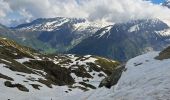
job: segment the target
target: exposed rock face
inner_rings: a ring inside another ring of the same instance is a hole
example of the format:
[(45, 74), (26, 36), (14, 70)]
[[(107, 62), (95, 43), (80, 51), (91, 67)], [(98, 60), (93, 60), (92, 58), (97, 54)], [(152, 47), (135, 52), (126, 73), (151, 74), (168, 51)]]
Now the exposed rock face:
[(120, 66), (113, 71), (111, 75), (102, 80), (99, 86), (99, 87), (103, 87), (104, 86), (108, 88), (110, 88), (115, 85), (116, 85), (121, 76), (123, 71), (125, 71), (125, 65), (122, 65)]
[(163, 51), (158, 54), (160, 55), (154, 58), (161, 60), (165, 59), (169, 59), (170, 57), (170, 47), (167, 47), (167, 48), (163, 50)]

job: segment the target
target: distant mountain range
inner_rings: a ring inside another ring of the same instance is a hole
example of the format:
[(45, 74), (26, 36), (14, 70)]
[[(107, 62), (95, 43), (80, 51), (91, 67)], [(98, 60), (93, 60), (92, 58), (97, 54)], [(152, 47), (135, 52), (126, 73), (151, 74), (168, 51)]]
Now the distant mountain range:
[(168, 45), (169, 45), (170, 41), (169, 42), (170, 36), (170, 30), (168, 25), (161, 21), (157, 19), (146, 19), (142, 20), (138, 20), (130, 21), (126, 23), (121, 23), (110, 26), (105, 27), (99, 30), (94, 34), (92, 36), (85, 39), (80, 43), (70, 50), (69, 53), (84, 54), (89, 54), (102, 56), (114, 59), (121, 61), (125, 61), (140, 54), (144, 53), (148, 51), (156, 50), (160, 50)]
[[(30, 23), (20, 25), (12, 29), (20, 35), (17, 36), (23, 40), (20, 42), (24, 42), (24, 44), (32, 47), (38, 50), (43, 51), (48, 53), (61, 52), (65, 52), (72, 48), (79, 43), (84, 39), (88, 37), (97, 31), (100, 27), (89, 22), (84, 19), (76, 18), (70, 18), (59, 17), (55, 18), (43, 19), (38, 19)], [(29, 42), (32, 41), (32, 43)]]
[(41, 52), (50, 53), (70, 53), (86, 55), (87, 54), (102, 56), (120, 61), (125, 61), (140, 54), (147, 52), (147, 51), (160, 50), (168, 46), (170, 41), (169, 42), (170, 36), (170, 29), (168, 25), (162, 21), (158, 19), (153, 19), (133, 20), (123, 23), (110, 24), (106, 23), (88, 22), (87, 20), (78, 18), (70, 18), (58, 17), (56, 18), (50, 18), (42, 19), (42, 18), (35, 20), (30, 23), (22, 24), (12, 28), (8, 28), (2, 25), (0, 28), (0, 35), (7, 37), (14, 40), (23, 45), (31, 47)]
[[(2, 25), (0, 25), (0, 35), (14, 40), (23, 45), (31, 47), (41, 52), (53, 54), (54, 53), (70, 53), (86, 55), (86, 54), (97, 55), (117, 60), (122, 61), (126, 61), (131, 58), (146, 52), (156, 50), (161, 50), (169, 45), (170, 41), (170, 32), (169, 23), (166, 22), (159, 19), (149, 19), (131, 20), (127, 22), (119, 23), (95, 22), (89, 22), (88, 20), (81, 18), (75, 18), (57, 17), (55, 18), (40, 18), (32, 21), (32, 22), (19, 25), (17, 27), (13, 27), (9, 28)], [(170, 7), (170, 1), (167, 1), (162, 4), (164, 6)]]

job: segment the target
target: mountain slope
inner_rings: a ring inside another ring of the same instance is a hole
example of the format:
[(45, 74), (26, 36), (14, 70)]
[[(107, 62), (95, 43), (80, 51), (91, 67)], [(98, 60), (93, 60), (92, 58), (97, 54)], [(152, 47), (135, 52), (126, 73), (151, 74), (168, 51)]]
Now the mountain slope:
[(88, 97), (88, 100), (96, 100), (94, 99), (103, 100), (150, 100), (168, 100), (170, 97), (169, 93), (170, 89), (170, 78), (169, 80), (170, 74), (169, 72), (170, 68), (170, 47), (168, 47), (168, 48), (159, 53), (160, 52), (150, 52), (146, 54), (138, 56), (128, 61), (125, 67), (126, 69), (123, 73), (121, 77), (116, 86), (113, 86), (110, 90), (103, 88), (96, 90), (95, 91), (92, 95)]
[[(0, 32), (3, 36), (7, 35), (3, 33), (8, 33), (7, 37), (11, 38), (19, 43), (33, 48), (41, 52), (50, 53), (54, 53), (58, 52), (65, 53), (70, 53), (86, 55), (86, 54), (97, 55), (117, 60), (124, 62), (131, 58), (146, 52), (154, 50), (160, 50), (168, 46), (170, 41), (169, 42), (170, 35), (169, 37), (170, 30), (169, 26), (165, 23), (157, 19), (152, 19), (134, 20), (124, 23), (118, 23), (113, 25), (105, 24), (103, 25), (100, 23), (95, 24), (84, 19), (76, 18), (70, 18), (59, 17), (55, 18), (48, 18), (44, 19), (40, 18), (30, 23), (23, 24), (11, 29), (6, 28), (0, 29), (5, 31)], [(106, 26), (102, 28), (102, 26)]]
[[(1, 99), (5, 100), (9, 99), (13, 100), (34, 99), (46, 100), (49, 99), (69, 99), (70, 96), (74, 97), (74, 95), (83, 94), (87, 91), (91, 91), (95, 89), (99, 86), (101, 80), (112, 73), (113, 70), (117, 68), (119, 64), (118, 62), (103, 58), (89, 55), (83, 56), (79, 56), (71, 54), (63, 55), (57, 54), (59, 55), (43, 55), (32, 49), (19, 45), (13, 41), (5, 38), (0, 38), (0, 90), (1, 94), (0, 95)], [(4, 95), (8, 94), (8, 96)]]
[(169, 26), (157, 19), (148, 19), (146, 20), (136, 20), (125, 23), (116, 24), (112, 26), (109, 26), (105, 27), (98, 31), (92, 36), (84, 40), (79, 44), (69, 51), (69, 53), (84, 54), (88, 54), (97, 55), (122, 61), (126, 61), (126, 60), (151, 50), (160, 50), (168, 45), (170, 36)]
[[(94, 33), (101, 27), (100, 24), (96, 24), (86, 21), (88, 20), (77, 18), (71, 18), (59, 17), (55, 17), (57, 18), (52, 18), (42, 19), (44, 18), (37, 19), (33, 21), (30, 23), (22, 24), (14, 28), (11, 29), (13, 29), (18, 33), (18, 37), (22, 39), (24, 41), (20, 41), (23, 43), (28, 46), (32, 47), (35, 49), (40, 51), (51, 52), (53, 53), (57, 51), (60, 52), (64, 52), (69, 50), (80, 42), (84, 39), (90, 36)], [(46, 47), (45, 49), (39, 45), (43, 45), (44, 43)], [(32, 44), (31, 42), (32, 40)]]

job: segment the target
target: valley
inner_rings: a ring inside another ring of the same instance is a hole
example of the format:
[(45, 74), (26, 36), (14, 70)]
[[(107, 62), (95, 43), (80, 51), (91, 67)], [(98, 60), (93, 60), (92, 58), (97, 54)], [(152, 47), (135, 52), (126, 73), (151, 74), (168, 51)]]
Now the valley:
[(169, 100), (170, 96), (170, 73), (169, 75), (170, 65), (170, 0), (161, 1), (155, 0), (42, 0), (0, 0), (0, 100)]

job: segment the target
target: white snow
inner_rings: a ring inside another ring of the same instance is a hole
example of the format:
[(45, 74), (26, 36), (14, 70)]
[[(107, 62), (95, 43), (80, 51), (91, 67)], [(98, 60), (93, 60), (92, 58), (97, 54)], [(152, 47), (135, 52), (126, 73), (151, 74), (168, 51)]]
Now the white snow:
[[(85, 30), (89, 30), (90, 27), (90, 31), (94, 32), (94, 33), (98, 30), (104, 27), (109, 26), (115, 24), (113, 23), (107, 22), (103, 20), (97, 21), (88, 21), (86, 20), (85, 22), (81, 22), (81, 23), (74, 24), (75, 29), (78, 29), (80, 31)], [(92, 28), (94, 29), (91, 29)]]
[[(170, 72), (170, 59), (162, 60), (162, 61), (154, 59), (158, 54), (160, 52), (151, 52), (134, 58), (129, 61), (128, 62), (126, 66), (127, 70), (124, 72), (123, 72), (122, 76), (114, 89), (113, 86), (111, 90), (107, 90), (104, 92), (98, 89), (97, 92), (99, 92), (97, 95), (95, 94), (89, 97), (88, 100), (96, 100), (94, 99), (101, 100), (169, 100), (170, 96), (170, 78), (169, 80), (170, 75), (169, 70)], [(107, 95), (102, 95), (104, 93)]]
[(32, 59), (28, 58), (23, 58), (21, 59), (16, 59), (17, 62), (22, 63), (27, 62)]
[(112, 27), (112, 25), (106, 27), (105, 26), (104, 31), (102, 31), (98, 36), (97, 34), (98, 38), (102, 38), (101, 37), (107, 34), (107, 38), (110, 36), (111, 32), (110, 31)]
[[(85, 92), (79, 89), (75, 88), (76, 89), (70, 89), (73, 91), (69, 91), (69, 87), (65, 86), (53, 86), (53, 88), (49, 88), (46, 86), (36, 81), (31, 81), (27, 79), (32, 77), (36, 80), (39, 78), (43, 78), (42, 76), (34, 74), (28, 74), (19, 72), (11, 71), (10, 69), (6, 68), (4, 64), (0, 64), (0, 73), (4, 75), (6, 75), (14, 79), (15, 80), (11, 82), (13, 83), (18, 83), (22, 84), (28, 88), (30, 92), (24, 92), (20, 91), (16, 88), (9, 88), (4, 86), (5, 79), (1, 79), (0, 82), (0, 96), (2, 100), (8, 100), (6, 99), (17, 100), (71, 100), (168, 100), (170, 97), (170, 78), (169, 80), (170, 75), (169, 70), (170, 72), (170, 59), (163, 60), (159, 60), (153, 59), (160, 53), (158, 52), (151, 52), (134, 58), (128, 61), (126, 65), (127, 70), (123, 73), (117, 85), (116, 85), (110, 89), (103, 88), (99, 88), (95, 90), (90, 89), (89, 91)], [(100, 82), (104, 77), (101, 78), (97, 76), (98, 74), (97, 72), (93, 71), (90, 73), (93, 77), (93, 79), (89, 79), (88, 83), (93, 85), (97, 87), (98, 86)], [(76, 82), (73, 86), (83, 86), (77, 82), (88, 79), (89, 78), (84, 78), (78, 77), (74, 74), (73, 73), (70, 75), (74, 77)], [(30, 84), (37, 84), (41, 85), (40, 90), (37, 90), (33, 88)], [(89, 55), (83, 56), (86, 58), (91, 57), (88, 59), (84, 62), (95, 61), (95, 59)], [(75, 55), (68, 55), (68, 57), (72, 58), (73, 62), (74, 63), (77, 58)], [(84, 63), (79, 60), (76, 61), (80, 64), (86, 64)], [(26, 80), (29, 82), (24, 82), (22, 81)], [(18, 61), (22, 63), (23, 63), (23, 59), (22, 61)], [(24, 61), (29, 61), (25, 59), (24, 59)], [(17, 75), (17, 74), (21, 74), (21, 75)], [(68, 93), (64, 92), (68, 91)], [(77, 67), (72, 67), (75, 68)]]
[[(90, 55), (87, 55), (80, 57), (82, 59), (78, 59), (80, 58), (75, 55), (69, 54), (67, 55), (71, 61), (70, 63), (66, 64), (61, 64), (61, 67), (70, 68), (73, 70), (78, 69), (77, 65), (82, 66), (84, 66), (85, 70), (93, 77), (91, 78), (85, 78), (76, 76), (74, 73), (71, 73), (71, 75), (74, 79), (76, 83), (75, 82), (74, 86), (80, 86), (79, 82), (83, 82), (83, 80), (89, 80), (89, 81), (85, 83), (90, 84), (96, 87), (98, 87), (102, 79), (104, 79), (104, 77), (105, 76), (108, 76), (103, 72), (95, 72), (97, 71), (88, 72), (89, 68), (90, 67), (86, 64), (89, 63), (95, 63), (95, 62), (97, 59)], [(104, 75), (104, 76), (100, 77), (97, 75), (100, 73)], [(83, 87), (85, 86), (80, 85)], [(98, 67), (100, 67), (99, 65)]]
[(69, 19), (67, 18), (63, 18), (56, 20), (43, 23), (40, 24), (36, 24), (29, 26), (18, 29), (21, 30), (27, 30), (30, 31), (28, 30), (37, 31), (52, 31), (56, 29), (60, 26), (69, 21)]
[(3, 61), (8, 63), (12, 63), (4, 59), (0, 59)]
[[(21, 91), (16, 88), (11, 88), (4, 86), (5, 79), (0, 79), (0, 98), (3, 100), (11, 99), (12, 100), (93, 100), (88, 98), (94, 98), (97, 96), (103, 96), (107, 94), (107, 91), (111, 91), (111, 90), (104, 88), (102, 88), (95, 90), (88, 88), (90, 90), (86, 92), (80, 89), (76, 88), (70, 88), (67, 86), (51, 86), (54, 88), (49, 88), (43, 84), (36, 81), (40, 78), (45, 80), (45, 78), (41, 75), (37, 73), (35, 74), (30, 74), (14, 71), (13, 71), (6, 67), (5, 66), (4, 64), (0, 64), (0, 73), (14, 79), (14, 81), (11, 81), (11, 83), (16, 84), (18, 83), (23, 85), (30, 90), (28, 91), (30, 92), (25, 92)], [(87, 72), (94, 78), (86, 78), (78, 77), (73, 73), (71, 73), (71, 76), (76, 79), (75, 80), (76, 83), (72, 86), (77, 86), (86, 87), (82, 85), (78, 82), (83, 82), (83, 80), (89, 80), (89, 81), (85, 83), (90, 84), (96, 87), (98, 87), (102, 79), (105, 78), (106, 74), (103, 72), (97, 72), (93, 70), (92, 72)], [(78, 65), (84, 65), (85, 69), (88, 70), (89, 68), (87, 64), (88, 63), (90, 62), (93, 63), (98, 59), (90, 55), (82, 56), (81, 59), (78, 60), (79, 56), (69, 54), (67, 55), (61, 56), (64, 58), (68, 58), (73, 61), (69, 63), (64, 65), (63, 63), (62, 67), (64, 67), (69, 68), (70, 66), (75, 64), (78, 63)], [(29, 59), (33, 60), (35, 59), (27, 58), (24, 58), (20, 59), (14, 59), (17, 61), (22, 64), (22, 63), (31, 60)], [(51, 61), (58, 64), (59, 63), (61, 59), (59, 55), (58, 59), (56, 55), (53, 60), (53, 58), (49, 59)], [(34, 72), (40, 72), (44, 74), (45, 75), (46, 74), (43, 70), (38, 70), (30, 68), (26, 66), (25, 67), (33, 71)], [(35, 89), (29, 84), (37, 84), (41, 86), (39, 91)], [(104, 75), (105, 76), (100, 77), (97, 75), (100, 73)], [(79, 68), (76, 66), (71, 68), (74, 69)], [(34, 79), (35, 81), (32, 81), (28, 79)], [(38, 58), (34, 60), (41, 59), (39, 58)], [(29, 82), (24, 82), (24, 81), (28, 81)], [(67, 90), (70, 89), (71, 89), (71, 91)], [(65, 92), (68, 91), (68, 93)]]
[(170, 18), (165, 18), (167, 19), (160, 19), (165, 23), (170, 27)]
[(128, 31), (129, 32), (134, 32), (139, 30), (139, 25), (137, 25), (139, 24), (135, 25), (131, 27), (130, 28)]
[(2, 39), (6, 40), (8, 38), (2, 38)]
[[(92, 94), (94, 90), (91, 90), (87, 92), (83, 92), (82, 90), (76, 88), (74, 89), (70, 89), (73, 91), (69, 91), (67, 86), (53, 86), (53, 88), (49, 88), (46, 86), (36, 81), (31, 81), (26, 78), (34, 78), (36, 80), (40, 78), (41, 78), (45, 79), (43, 77), (33, 74), (28, 74), (19, 72), (11, 71), (10, 69), (6, 68), (4, 64), (0, 64), (0, 73), (9, 77), (13, 78), (15, 80), (11, 82), (14, 84), (18, 83), (23, 85), (30, 90), (28, 91), (30, 92), (25, 92), (21, 91), (16, 88), (10, 88), (5, 86), (4, 83), (7, 80), (3, 79), (0, 79), (0, 96), (1, 100), (9, 100), (7, 99), (16, 100), (81, 100), (79, 99), (83, 100)], [(39, 91), (35, 89), (29, 84), (37, 84), (41, 86)], [(74, 84), (77, 86), (82, 86), (79, 84)], [(24, 82), (25, 80), (29, 82)], [(68, 93), (64, 92), (67, 91), (68, 91)], [(21, 75), (16, 75), (19, 74)], [(20, 76), (23, 75), (25, 76)]]
[(169, 36), (170, 36), (170, 29), (165, 29), (167, 30), (157, 31), (156, 32), (157, 34), (164, 37)]

